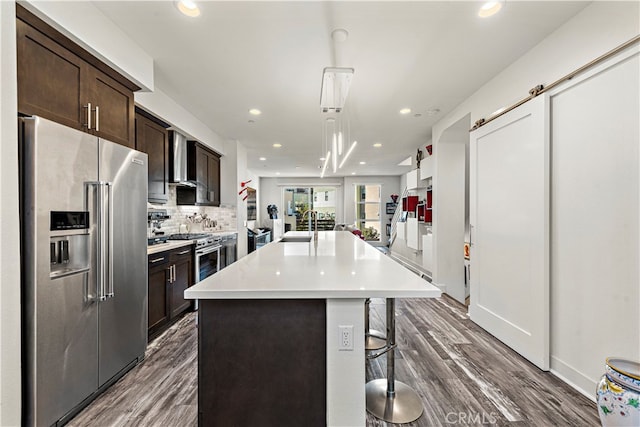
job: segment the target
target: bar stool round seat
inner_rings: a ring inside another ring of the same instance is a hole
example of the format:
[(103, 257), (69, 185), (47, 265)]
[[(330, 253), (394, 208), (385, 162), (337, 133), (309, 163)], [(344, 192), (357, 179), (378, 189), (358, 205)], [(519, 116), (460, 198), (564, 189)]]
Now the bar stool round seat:
[(366, 404), (366, 410), (376, 417), (390, 423), (410, 423), (419, 418), (423, 412), (423, 406), (419, 395), (407, 384), (395, 380), (395, 298), (386, 298), (387, 341), (384, 350), (367, 357), (375, 358), (387, 353), (387, 378), (369, 381), (365, 386)]

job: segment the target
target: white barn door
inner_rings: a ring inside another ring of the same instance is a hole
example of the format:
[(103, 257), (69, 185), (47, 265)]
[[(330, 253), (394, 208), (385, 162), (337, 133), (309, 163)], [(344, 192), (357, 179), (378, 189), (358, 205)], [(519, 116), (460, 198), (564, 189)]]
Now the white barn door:
[(541, 95), (471, 133), (470, 163), (471, 289), (469, 314), (472, 320), (543, 370), (549, 370), (549, 149), (548, 96)]

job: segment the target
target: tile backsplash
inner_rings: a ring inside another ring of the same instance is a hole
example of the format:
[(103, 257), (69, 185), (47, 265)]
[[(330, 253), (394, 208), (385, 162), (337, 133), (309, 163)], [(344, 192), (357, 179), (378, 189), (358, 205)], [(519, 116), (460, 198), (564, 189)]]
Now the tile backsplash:
[[(208, 218), (212, 219), (216, 222), (216, 226), (211, 228), (206, 228), (205, 231), (236, 231), (237, 226), (236, 217), (236, 207), (231, 205), (221, 205), (220, 207), (176, 205), (176, 185), (169, 184), (169, 199), (167, 204), (148, 204), (148, 208), (161, 209), (165, 209), (171, 218), (162, 222), (161, 227), (158, 231), (163, 232), (167, 235), (176, 233), (187, 232), (187, 226), (190, 226), (190, 231), (195, 232), (202, 231), (202, 224), (190, 224), (186, 217), (196, 214), (206, 214)], [(154, 228), (151, 224), (148, 224), (148, 236), (152, 236)]]

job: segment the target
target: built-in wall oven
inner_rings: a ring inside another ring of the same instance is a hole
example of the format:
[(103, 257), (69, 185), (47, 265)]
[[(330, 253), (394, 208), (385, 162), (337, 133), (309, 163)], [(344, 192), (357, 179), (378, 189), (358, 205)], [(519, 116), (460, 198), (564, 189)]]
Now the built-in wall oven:
[(195, 261), (195, 281), (196, 283), (218, 272), (221, 268), (221, 238), (219, 237), (208, 236), (208, 237), (196, 240)]
[(220, 237), (204, 233), (185, 233), (181, 234), (173, 234), (168, 237), (169, 240), (195, 240), (196, 247), (195, 250), (195, 259), (194, 284), (210, 276), (218, 271), (222, 268), (221, 259), (221, 253), (222, 243)]

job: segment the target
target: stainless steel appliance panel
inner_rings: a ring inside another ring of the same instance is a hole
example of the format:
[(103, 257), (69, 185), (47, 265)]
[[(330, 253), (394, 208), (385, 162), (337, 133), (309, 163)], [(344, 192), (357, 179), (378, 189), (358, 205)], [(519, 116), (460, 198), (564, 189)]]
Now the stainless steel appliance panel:
[(111, 280), (107, 280), (107, 299), (100, 303), (99, 324), (99, 382), (101, 386), (134, 360), (144, 358), (147, 340), (147, 221), (147, 155), (120, 145), (101, 139), (99, 143), (99, 181), (111, 183), (105, 193), (108, 201), (105, 213), (110, 227), (109, 234), (110, 242), (106, 256), (107, 266), (111, 266), (106, 276), (111, 275)]
[(51, 243), (67, 239), (71, 261), (77, 255), (85, 257), (92, 268), (95, 264), (95, 254), (88, 243), (76, 248), (76, 243), (93, 239), (96, 231), (93, 221), (87, 230), (50, 231), (51, 211), (90, 211), (93, 204), (93, 189), (85, 185), (98, 179), (97, 160), (97, 141), (94, 137), (40, 118), (24, 118), (19, 121), (24, 127), (22, 134), (23, 210), (23, 281), (26, 357), (25, 370), (26, 414), (25, 425), (51, 425), (90, 395), (97, 387), (98, 376), (97, 357), (98, 340), (97, 333), (97, 304), (95, 300), (96, 278), (92, 269), (81, 268), (69, 269), (65, 274), (52, 278)]
[(217, 244), (212, 246), (196, 249), (195, 256), (195, 283), (201, 281), (217, 272), (221, 269), (220, 260), (220, 255), (221, 245)]
[(191, 186), (195, 186), (195, 183), (189, 182), (188, 179), (188, 170), (187, 166), (188, 162), (187, 145), (187, 137), (184, 135), (176, 131), (170, 131), (171, 163), (172, 167), (171, 176), (172, 182), (178, 183)]

